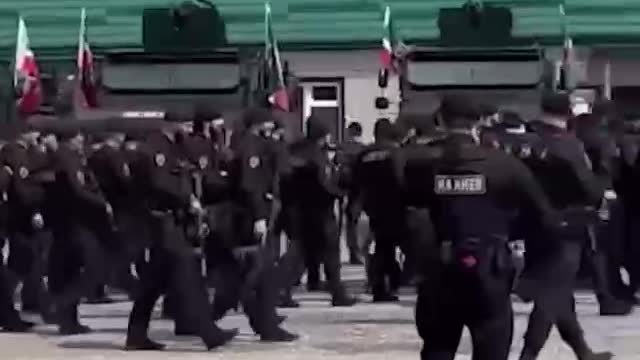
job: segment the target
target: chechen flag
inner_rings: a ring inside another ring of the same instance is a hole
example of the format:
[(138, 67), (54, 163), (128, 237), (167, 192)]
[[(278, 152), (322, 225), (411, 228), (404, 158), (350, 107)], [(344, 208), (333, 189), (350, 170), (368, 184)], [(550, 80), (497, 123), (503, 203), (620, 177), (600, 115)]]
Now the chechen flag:
[(380, 59), (383, 69), (389, 70), (395, 72), (396, 70), (394, 61), (395, 59), (394, 50), (394, 41), (393, 26), (391, 18), (391, 11), (389, 6), (386, 6), (384, 16), (384, 20), (383, 24), (384, 30), (384, 34), (382, 40), (382, 50), (380, 55)]
[[(277, 82), (271, 85), (274, 91), (269, 98), (270, 103), (281, 110), (289, 112), (290, 106), (289, 96), (285, 82), (283, 68), (276, 39), (272, 27), (272, 20), (271, 7), (269, 3), (265, 3), (265, 53), (269, 66), (269, 70), (271, 74), (275, 73)], [(268, 76), (271, 80), (274, 77)]]
[(33, 51), (31, 50), (30, 43), (24, 19), (20, 16), (19, 20), (14, 69), (14, 87), (17, 91), (19, 95), (17, 103), (19, 114), (26, 115), (38, 112), (43, 99), (42, 96), (42, 90), (38, 66)]
[(84, 102), (87, 107), (94, 108), (98, 106), (97, 99), (97, 88), (95, 83), (95, 79), (93, 63), (93, 55), (87, 39), (86, 12), (86, 8), (81, 10), (81, 17), (79, 35), (77, 61), (77, 75), (78, 83), (84, 99)]

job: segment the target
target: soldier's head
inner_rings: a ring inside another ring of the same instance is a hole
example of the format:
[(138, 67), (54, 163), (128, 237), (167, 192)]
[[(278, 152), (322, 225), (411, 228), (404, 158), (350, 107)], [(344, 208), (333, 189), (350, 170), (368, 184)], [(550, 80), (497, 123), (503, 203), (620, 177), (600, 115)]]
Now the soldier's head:
[(498, 123), (499, 119), (499, 113), (498, 108), (491, 104), (487, 103), (481, 103), (478, 105), (478, 109), (480, 116), (481, 125), (486, 127), (490, 127), (494, 126)]
[(374, 137), (376, 143), (396, 143), (400, 142), (402, 136), (402, 132), (400, 131), (400, 127), (393, 123), (387, 118), (378, 119), (374, 125)]
[(349, 124), (346, 130), (346, 136), (348, 140), (359, 141), (361, 140), (362, 135), (363, 131), (362, 127), (360, 123), (356, 121), (354, 121)]
[(317, 142), (322, 145), (325, 145), (331, 143), (333, 139), (331, 137), (331, 130), (329, 125), (326, 120), (316, 115), (312, 114), (307, 118), (306, 125), (306, 138)]
[(447, 131), (475, 131), (480, 124), (480, 112), (475, 102), (469, 97), (457, 94), (453, 94), (443, 97), (439, 110), (439, 114), (443, 125)]
[(497, 128), (503, 130), (508, 133), (526, 133), (526, 127), (525, 122), (519, 114), (513, 111), (503, 111), (500, 115), (500, 122), (497, 126)]
[(206, 104), (197, 104), (194, 110), (194, 125), (193, 129), (194, 133), (203, 135), (207, 136), (211, 136), (211, 131), (221, 131), (224, 126), (224, 120), (222, 115), (217, 111), (216, 111), (210, 106)]
[(572, 115), (572, 105), (570, 95), (565, 92), (547, 92), (543, 94), (541, 102), (541, 109), (543, 114), (542, 121), (549, 124), (557, 127), (566, 128), (568, 120)]
[(245, 111), (243, 115), (242, 121), (245, 129), (252, 134), (266, 138), (271, 138), (276, 127), (275, 120), (272, 115), (267, 109), (261, 108), (252, 108)]

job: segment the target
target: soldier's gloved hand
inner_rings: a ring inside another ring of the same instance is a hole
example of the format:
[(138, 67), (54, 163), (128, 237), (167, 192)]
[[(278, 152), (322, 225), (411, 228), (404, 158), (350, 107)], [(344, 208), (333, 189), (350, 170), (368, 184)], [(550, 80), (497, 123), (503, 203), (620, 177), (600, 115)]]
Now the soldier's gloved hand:
[(107, 215), (110, 218), (114, 217), (113, 216), (113, 209), (110, 203), (106, 203), (105, 206), (105, 211)]
[(33, 215), (32, 220), (32, 225), (34, 229), (39, 230), (43, 228), (44, 226), (44, 221), (43, 216), (39, 213), (37, 213)]
[(195, 215), (201, 215), (204, 211), (200, 202), (195, 196), (193, 196), (191, 197), (190, 208), (190, 212)]
[(260, 239), (264, 239), (266, 238), (267, 230), (267, 223), (265, 219), (261, 219), (254, 222), (254, 234), (260, 238)]

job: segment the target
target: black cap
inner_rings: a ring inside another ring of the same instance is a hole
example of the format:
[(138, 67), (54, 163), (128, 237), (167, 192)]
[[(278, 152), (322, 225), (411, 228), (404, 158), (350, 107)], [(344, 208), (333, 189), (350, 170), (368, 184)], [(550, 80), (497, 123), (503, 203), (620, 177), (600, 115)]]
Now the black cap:
[(521, 116), (517, 113), (513, 111), (505, 111), (501, 113), (501, 123), (503, 127), (508, 128), (517, 128), (525, 124), (525, 123)]
[(439, 111), (442, 117), (445, 126), (452, 128), (461, 127), (470, 127), (476, 124), (480, 117), (480, 113), (479, 108), (472, 98), (459, 94), (453, 94), (451, 95), (447, 95), (443, 97)]
[(541, 108), (544, 113), (550, 115), (561, 116), (565, 117), (571, 115), (572, 111), (571, 109), (572, 107), (571, 99), (569, 94), (565, 92), (546, 92), (542, 95), (541, 104)]

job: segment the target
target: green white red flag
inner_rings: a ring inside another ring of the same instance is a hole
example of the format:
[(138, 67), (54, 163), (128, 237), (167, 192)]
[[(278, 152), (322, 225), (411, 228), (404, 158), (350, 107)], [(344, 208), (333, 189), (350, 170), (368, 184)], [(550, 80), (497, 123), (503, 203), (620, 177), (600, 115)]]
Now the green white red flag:
[(18, 23), (18, 27), (14, 68), (14, 87), (17, 91), (19, 95), (17, 102), (18, 112), (22, 115), (28, 115), (38, 112), (43, 99), (39, 69), (33, 52), (31, 48), (26, 26), (24, 19), (20, 17)]
[(275, 76), (269, 76), (270, 82), (269, 87), (272, 92), (269, 98), (269, 102), (275, 107), (288, 112), (290, 109), (289, 95), (287, 89), (284, 77), (284, 73), (278, 46), (277, 40), (274, 33), (272, 23), (272, 13), (270, 3), (265, 3), (265, 55), (267, 58), (269, 74), (275, 74)]

